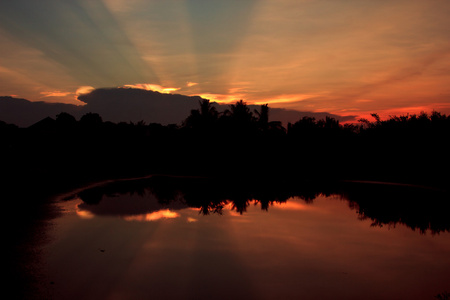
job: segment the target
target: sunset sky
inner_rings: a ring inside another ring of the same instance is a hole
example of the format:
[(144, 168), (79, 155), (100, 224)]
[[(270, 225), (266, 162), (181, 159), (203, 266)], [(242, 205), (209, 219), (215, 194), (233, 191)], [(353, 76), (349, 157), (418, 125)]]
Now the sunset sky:
[(242, 99), (250, 104), (269, 103), (271, 107), (281, 107), (298, 110), (362, 116), (375, 111), (382, 116), (435, 110), (450, 114), (450, 0), (172, 0), (15, 0), (0, 2), (0, 96), (11, 96), (36, 101), (79, 103), (76, 96), (101, 87), (134, 87), (188, 95), (198, 95), (215, 101), (226, 102)]

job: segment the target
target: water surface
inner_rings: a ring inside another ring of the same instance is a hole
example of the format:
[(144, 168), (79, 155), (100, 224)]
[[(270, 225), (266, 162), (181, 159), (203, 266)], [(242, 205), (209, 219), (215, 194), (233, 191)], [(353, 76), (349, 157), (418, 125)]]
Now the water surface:
[[(439, 220), (440, 227), (421, 218), (415, 226), (398, 206), (392, 211), (400, 211), (400, 217), (388, 210), (385, 216), (377, 216), (373, 207), (363, 203), (374, 195), (363, 195), (379, 189), (359, 189), (358, 198), (364, 198), (359, 204), (351, 193), (318, 192), (293, 195), (287, 193), (280, 196), (267, 191), (256, 199), (255, 194), (243, 191), (227, 194), (227, 188), (210, 188), (207, 193), (196, 193), (202, 185), (188, 185), (189, 189), (176, 188), (176, 184), (164, 182), (162, 190), (154, 181), (152, 186), (136, 184), (131, 186), (112, 185), (78, 193), (73, 199), (60, 202), (64, 212), (61, 217), (55, 220), (50, 242), (45, 247), (46, 278), (52, 296), (56, 299), (347, 299), (434, 299), (437, 294), (450, 290), (450, 237), (448, 225)], [(407, 201), (404, 193), (387, 197)]]

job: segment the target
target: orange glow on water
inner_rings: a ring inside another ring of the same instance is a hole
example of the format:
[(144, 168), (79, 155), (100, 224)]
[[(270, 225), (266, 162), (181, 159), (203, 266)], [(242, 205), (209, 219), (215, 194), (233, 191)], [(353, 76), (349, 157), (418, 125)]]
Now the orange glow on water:
[[(301, 197), (292, 197), (283, 202), (269, 202), (268, 211), (261, 210), (261, 202), (254, 199), (247, 199), (245, 212), (240, 214), (232, 200), (223, 201), (223, 214), (198, 215), (198, 208), (159, 209), (153, 212), (124, 216), (118, 210), (91, 209), (101, 213), (97, 219), (92, 212), (80, 211), (81, 198), (62, 203), (65, 216), (55, 221), (58, 230), (54, 230), (53, 244), (48, 247), (49, 276), (59, 281), (53, 288), (66, 299), (95, 298), (98, 287), (79, 290), (89, 279), (105, 285), (100, 289), (124, 298), (144, 299), (156, 291), (160, 293), (157, 298), (184, 299), (187, 292), (194, 298), (207, 299), (225, 285), (239, 286), (240, 298), (257, 299), (358, 299), (362, 292), (375, 296), (370, 299), (401, 298), (408, 292), (407, 299), (428, 299), (446, 287), (450, 262), (447, 254), (450, 246), (448, 232), (438, 235), (423, 235), (404, 226), (372, 226), (373, 220), (359, 218), (354, 206), (351, 210), (346, 200), (336, 196), (319, 196), (309, 203)], [(222, 290), (219, 299), (232, 299), (237, 291), (226, 289)], [(193, 282), (208, 282), (205, 293), (198, 297), (199, 290)], [(247, 286), (261, 287), (260, 292), (245, 290)], [(169, 218), (171, 222), (148, 222)], [(102, 203), (108, 201), (114, 202), (115, 198), (102, 199)], [(86, 276), (73, 276), (75, 271)], [(132, 208), (136, 203), (126, 201)], [(125, 224), (124, 220), (137, 222)], [(81, 217), (73, 218), (74, 212)], [(171, 286), (162, 290), (160, 286)], [(388, 287), (380, 291), (379, 286)], [(424, 269), (428, 273), (422, 277)]]
[(272, 206), (274, 209), (291, 210), (309, 210), (314, 208), (310, 205), (305, 204), (298, 202), (295, 201), (295, 199), (290, 199), (286, 202), (282, 203), (277, 203)]
[(164, 209), (166, 210), (161, 210), (154, 212), (146, 214), (129, 216), (123, 218), (127, 221), (141, 221), (139, 222), (155, 221), (163, 219), (172, 219), (180, 217), (180, 214), (175, 212), (170, 211), (169, 209)]
[(76, 212), (79, 217), (85, 219), (90, 219), (94, 218), (94, 214), (91, 213), (91, 212), (83, 210), (77, 209)]

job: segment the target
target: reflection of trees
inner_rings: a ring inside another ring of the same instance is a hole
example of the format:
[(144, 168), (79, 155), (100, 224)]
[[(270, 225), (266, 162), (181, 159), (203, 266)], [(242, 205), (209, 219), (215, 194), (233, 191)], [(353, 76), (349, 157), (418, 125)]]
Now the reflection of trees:
[(124, 181), (84, 191), (78, 195), (85, 203), (96, 204), (101, 200), (103, 195), (112, 195), (132, 193), (136, 193), (144, 197), (147, 190), (156, 197), (160, 204), (168, 204), (179, 201), (188, 206), (199, 209), (199, 213), (204, 215), (215, 214), (222, 214), (224, 206), (229, 206), (233, 210), (241, 214), (245, 213), (250, 205), (259, 205), (262, 210), (269, 210), (271, 205), (288, 202), (290, 197), (301, 199), (307, 203), (313, 203), (316, 198), (320, 196), (340, 195), (340, 198), (347, 200), (350, 208), (357, 210), (360, 220), (372, 219), (372, 226), (393, 226), (400, 224), (423, 233), (429, 230), (434, 234), (443, 231), (450, 231), (450, 221), (447, 213), (450, 206), (450, 202), (441, 201), (450, 197), (447, 193), (422, 188), (388, 185), (362, 183), (320, 184), (300, 185), (294, 182), (271, 182), (249, 181), (245, 183), (216, 181), (205, 178), (183, 178), (156, 176), (151, 178), (133, 181)]
[(144, 197), (148, 188), (144, 180), (127, 180), (123, 181), (119, 181), (99, 186), (84, 190), (77, 195), (86, 203), (89, 204), (97, 204), (101, 201), (103, 196), (111, 196), (128, 194), (132, 195), (135, 194)]
[(87, 204), (93, 204), (91, 205), (99, 204), (102, 199), (102, 198), (105, 193), (103, 189), (99, 188), (93, 188), (91, 189), (85, 190), (79, 193), (78, 196)]
[[(82, 191), (78, 195), (83, 201), (89, 204), (98, 204), (101, 200), (103, 196), (112, 196), (120, 194), (137, 194), (144, 197), (149, 192), (158, 199), (158, 202), (162, 204), (168, 204), (175, 201), (181, 201), (188, 206), (199, 208), (200, 213), (207, 215), (211, 213), (216, 213), (221, 214), (224, 206), (230, 204), (233, 209), (242, 214), (246, 212), (247, 208), (251, 203), (260, 204), (262, 210), (267, 210), (271, 204), (284, 202), (291, 197), (300, 195), (291, 191), (283, 191), (274, 185), (270, 186), (266, 183), (263, 190), (257, 189), (263, 186), (257, 184), (253, 185), (240, 184), (232, 185), (228, 183), (215, 181), (205, 178), (189, 178), (158, 176), (154, 176), (148, 179), (121, 181), (97, 187)], [(307, 192), (299, 196), (308, 201), (312, 201), (311, 194), (318, 195), (321, 193), (315, 192)]]
[(339, 192), (349, 201), (349, 206), (357, 211), (361, 220), (369, 219), (373, 221), (372, 226), (394, 226), (397, 224), (402, 224), (414, 230), (418, 230), (424, 234), (428, 229), (434, 234), (443, 231), (450, 231), (450, 220), (448, 217), (448, 211), (450, 208), (449, 194), (442, 191), (409, 186), (383, 185), (379, 185), (361, 184), (351, 184)]

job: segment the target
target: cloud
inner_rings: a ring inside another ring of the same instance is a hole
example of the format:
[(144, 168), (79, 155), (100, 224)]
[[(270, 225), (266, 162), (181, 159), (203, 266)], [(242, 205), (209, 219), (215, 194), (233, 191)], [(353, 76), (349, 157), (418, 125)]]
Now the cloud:
[(43, 95), (43, 97), (64, 97), (68, 95), (73, 94), (74, 93), (68, 92), (54, 91), (50, 91), (48, 92), (40, 92), (41, 95)]
[(80, 87), (76, 90), (75, 94), (77, 97), (82, 95), (87, 94), (93, 91), (94, 89), (95, 91), (95, 88), (90, 86), (82, 86)]
[(288, 94), (286, 95), (280, 95), (270, 99), (271, 100), (259, 101), (255, 101), (252, 103), (257, 104), (261, 104), (270, 103), (271, 105), (275, 104), (276, 105), (290, 103), (296, 102), (295, 103), (303, 101), (303, 100), (312, 98), (317, 97), (317, 95), (303, 94)]
[[(85, 113), (92, 112), (100, 114), (104, 121), (119, 122), (137, 122), (142, 120), (147, 123), (174, 124), (181, 124), (190, 113), (192, 109), (198, 109), (202, 98), (198, 96), (187, 96), (176, 94), (166, 94), (149, 90), (129, 88), (109, 88), (95, 89), (88, 93), (80, 93), (84, 91), (89, 91), (91, 87), (85, 87), (80, 90), (78, 98), (84, 105), (79, 106), (68, 104), (41, 102), (33, 102), (23, 99), (8, 97), (0, 97), (0, 120), (23, 127), (27, 127), (49, 116), (53, 118), (62, 111), (72, 114), (78, 119)], [(305, 116), (315, 117), (317, 119), (321, 119), (327, 116), (336, 118), (341, 121), (355, 120), (355, 116), (342, 116), (325, 112), (298, 111), (280, 108), (270, 108), (270, 121), (281, 121), (285, 125), (289, 122), (294, 122)], [(213, 103), (220, 112), (230, 107), (225, 104)], [(260, 109), (259, 105), (249, 105), (251, 111)]]
[(124, 88), (141, 89), (149, 91), (154, 91), (162, 93), (166, 93), (169, 94), (174, 92), (178, 90), (180, 90), (180, 88), (168, 87), (164, 87), (160, 85), (154, 84), (144, 83), (140, 83), (142, 84), (128, 84), (123, 86)]
[(75, 98), (75, 103), (79, 105), (81, 103), (78, 99), (78, 97), (82, 95), (87, 94), (94, 90), (96, 88), (89, 86), (81, 86), (74, 92), (63, 92), (58, 90), (54, 91), (44, 91), (39, 93), (44, 96), (41, 97), (50, 97), (65, 98), (68, 96), (74, 96)]
[(189, 115), (191, 110), (198, 107), (198, 102), (202, 99), (199, 97), (192, 97), (174, 94), (162, 93), (146, 89), (126, 88), (105, 88), (93, 90), (91, 93), (80, 96), (78, 99), (86, 104), (83, 108), (84, 111), (90, 111), (98, 113), (106, 120), (115, 122), (144, 121), (148, 123), (158, 123), (166, 125), (173, 123), (180, 123)]
[(220, 103), (232, 103), (237, 101), (243, 98), (242, 96), (244, 95), (240, 94), (220, 94), (206, 93), (202, 93), (198, 95), (203, 98), (208, 99), (215, 102)]
[[(350, 112), (360, 113), (387, 109), (426, 106), (435, 101), (450, 103), (448, 99), (436, 99), (449, 93), (449, 61), (448, 56), (450, 44), (446, 30), (449, 26), (449, 2), (440, 0), (346, 1), (300, 1), (294, 0), (272, 1), (182, 1), (106, 0), (40, 1), (17, 0), (0, 2), (0, 55), (2, 62), (0, 69), (0, 95), (14, 95), (33, 100), (63, 101), (73, 103), (74, 95), (57, 96), (78, 86), (109, 87), (125, 86), (168, 93), (178, 92), (187, 95), (201, 95), (225, 104), (242, 98), (249, 103), (272, 103), (272, 107), (281, 107), (307, 111)], [(310, 95), (314, 97), (296, 99), (296, 95)], [(155, 83), (154, 87), (148, 86), (148, 82)], [(369, 102), (357, 102), (366, 98)]]
[(189, 80), (186, 84), (187, 87), (190, 87), (198, 85), (198, 83), (194, 82), (189, 82)]
[(55, 118), (58, 113), (65, 112), (69, 113), (75, 116), (79, 116), (82, 112), (81, 107), (76, 105), (59, 103), (39, 102), (34, 102), (19, 98), (7, 97), (0, 97), (0, 120), (9, 123), (15, 124), (21, 127), (27, 127), (47, 117)]

